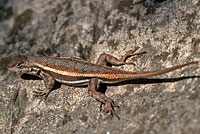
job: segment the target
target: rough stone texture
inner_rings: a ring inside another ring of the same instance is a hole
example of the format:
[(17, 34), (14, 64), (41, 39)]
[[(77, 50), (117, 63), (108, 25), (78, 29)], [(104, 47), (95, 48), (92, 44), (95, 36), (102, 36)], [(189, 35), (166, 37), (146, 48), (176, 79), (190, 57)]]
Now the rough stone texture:
[(41, 55), (57, 52), (64, 56), (79, 57), (89, 61), (95, 62), (100, 54), (104, 52), (111, 54), (114, 56), (119, 57), (127, 51), (136, 47), (140, 47), (140, 51), (147, 51), (148, 53), (141, 56), (137, 56), (128, 60), (134, 61), (136, 66), (126, 65), (118, 68), (133, 71), (150, 71), (168, 67), (196, 60), (200, 62), (200, 0), (194, 0), (117, 0), (92, 0), (8, 0), (2, 0), (0, 3), (0, 81), (1, 85), (0, 90), (0, 129), (1, 133), (78, 133), (132, 134), (152, 134), (156, 133), (163, 134), (200, 134), (200, 70), (199, 65), (190, 66), (167, 74), (150, 79), (143, 79), (137, 80), (121, 85), (108, 86), (106, 94), (112, 98), (121, 108), (116, 110), (121, 119), (114, 118), (110, 120), (109, 116), (104, 116), (99, 110), (100, 104), (88, 95), (87, 88), (76, 88), (63, 85), (58, 89), (53, 91), (45, 103), (40, 97), (34, 97), (32, 91), (39, 88), (45, 88), (41, 80), (27, 79), (22, 79), (14, 73), (8, 71), (4, 68), (10, 57), (18, 54)]

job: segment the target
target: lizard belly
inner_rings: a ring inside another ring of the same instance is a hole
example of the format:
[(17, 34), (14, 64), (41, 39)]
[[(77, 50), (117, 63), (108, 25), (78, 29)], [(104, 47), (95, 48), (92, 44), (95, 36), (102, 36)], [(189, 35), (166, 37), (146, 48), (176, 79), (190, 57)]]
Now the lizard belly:
[(61, 83), (63, 83), (70, 86), (84, 86), (88, 85), (89, 81), (89, 79), (77, 80), (71, 81), (73, 80), (65, 80), (57, 79), (55, 80)]
[(49, 72), (51, 71), (47, 72), (52, 76), (54, 76), (54, 79), (59, 82), (70, 86), (83, 86), (88, 85), (89, 81), (90, 80), (86, 77), (80, 77), (65, 75), (54, 72)]

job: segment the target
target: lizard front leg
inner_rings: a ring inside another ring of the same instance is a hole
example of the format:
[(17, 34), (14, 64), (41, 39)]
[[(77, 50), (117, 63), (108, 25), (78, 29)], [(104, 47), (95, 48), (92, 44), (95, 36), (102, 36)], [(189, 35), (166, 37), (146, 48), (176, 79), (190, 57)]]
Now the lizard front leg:
[(115, 113), (114, 108), (114, 107), (118, 107), (118, 106), (114, 104), (113, 100), (108, 97), (104, 94), (100, 92), (97, 92), (97, 91), (99, 84), (99, 79), (97, 78), (92, 78), (89, 83), (88, 90), (88, 92), (91, 96), (99, 101), (104, 104), (104, 108), (103, 110), (104, 114), (109, 113), (113, 116), (114, 115), (119, 119), (120, 119), (118, 115)]
[(51, 90), (52, 89), (53, 89), (55, 82), (54, 78), (47, 73), (46, 74), (43, 70), (42, 72), (41, 69), (36, 67), (31, 67), (33, 68), (25, 68), (24, 67), (23, 72), (29, 73), (28, 74), (36, 76), (44, 80), (44, 84), (46, 88), (45, 90), (38, 89), (35, 91), (33, 91), (33, 92), (35, 96), (39, 96), (46, 95), (46, 98)]
[(146, 53), (146, 51), (142, 52), (134, 53), (139, 49), (135, 48), (134, 50), (130, 50), (126, 52), (127, 53), (120, 58), (122, 59), (118, 59), (108, 54), (104, 53), (100, 55), (98, 59), (97, 64), (105, 65), (109, 64), (108, 63), (112, 65), (117, 66), (128, 64), (135, 64), (131, 62), (126, 62), (126, 59), (132, 56), (134, 56)]
[(44, 84), (46, 88), (43, 90), (39, 89), (35, 91), (33, 91), (34, 95), (37, 96), (43, 96), (44, 94), (45, 98), (46, 99), (51, 91), (54, 87), (56, 81), (55, 80), (50, 74), (43, 71), (41, 71), (39, 75), (39, 77), (43, 79), (44, 80)]

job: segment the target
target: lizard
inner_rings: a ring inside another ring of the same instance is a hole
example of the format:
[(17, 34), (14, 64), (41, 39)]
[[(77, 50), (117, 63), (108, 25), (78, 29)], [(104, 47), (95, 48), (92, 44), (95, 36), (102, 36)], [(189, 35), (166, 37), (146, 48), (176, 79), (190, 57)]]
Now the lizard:
[(19, 55), (12, 58), (10, 62), (7, 66), (8, 70), (24, 74), (22, 73), (33, 75), (43, 79), (45, 87), (45, 89), (38, 89), (33, 91), (34, 95), (39, 96), (45, 96), (47, 97), (50, 92), (54, 87), (56, 82), (64, 83), (70, 86), (81, 86), (88, 85), (88, 94), (100, 102), (101, 102), (101, 109), (104, 105), (103, 110), (104, 114), (108, 113), (113, 116), (113, 115), (120, 119), (116, 113), (114, 108), (119, 106), (115, 104), (113, 100), (105, 95), (104, 93), (99, 92), (99, 84), (104, 83), (108, 84), (109, 83), (118, 83), (124, 81), (137, 79), (151, 77), (163, 74), (192, 64), (196, 64), (199, 62), (195, 61), (184, 64), (160, 70), (148, 72), (135, 72), (127, 71), (115, 68), (108, 66), (108, 64), (116, 66), (119, 66), (127, 64), (135, 64), (131, 62), (126, 62), (126, 59), (132, 56), (142, 54), (147, 52), (134, 53), (138, 50), (134, 50), (130, 50), (126, 52), (127, 53), (120, 58), (122, 59), (118, 59), (111, 55), (104, 53), (100, 55), (96, 63), (96, 64), (80, 59), (76, 58), (64, 57), (60, 57), (60, 55), (55, 54), (51, 56), (43, 56), (41, 57), (25, 55)]

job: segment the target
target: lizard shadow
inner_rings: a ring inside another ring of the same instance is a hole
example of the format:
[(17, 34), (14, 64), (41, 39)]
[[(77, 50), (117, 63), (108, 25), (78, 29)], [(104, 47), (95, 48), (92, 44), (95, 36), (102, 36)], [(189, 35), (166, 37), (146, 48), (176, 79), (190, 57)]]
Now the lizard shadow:
[[(200, 76), (183, 76), (185, 77), (169, 78), (144, 78), (129, 80), (124, 81), (112, 84), (110, 84), (100, 83), (98, 90), (99, 92), (104, 93), (106, 92), (108, 86), (117, 86), (131, 84), (147, 84), (164, 83), (171, 83), (181, 81), (187, 79), (189, 79), (200, 78)], [(42, 79), (36, 76), (28, 74), (22, 74), (21, 78), (25, 80), (42, 80)], [(61, 87), (62, 83), (58, 82), (56, 82), (53, 89), (51, 91), (55, 90)], [(77, 87), (81, 88), (85, 88), (88, 86), (74, 86)]]
[[(37, 76), (32, 75), (28, 74), (22, 74), (21, 77), (22, 79), (27, 80), (44, 80), (42, 79)], [(56, 81), (56, 82), (53, 89), (51, 91), (55, 90), (61, 87), (62, 83), (60, 83)]]
[(156, 84), (161, 83), (172, 83), (180, 81), (187, 79), (189, 79), (200, 78), (200, 76), (183, 76), (185, 77), (169, 78), (143, 78), (130, 80), (124, 81), (118, 83), (112, 84), (103, 84), (105, 83), (100, 84), (99, 90), (97, 91), (104, 93), (106, 92), (107, 88), (107, 86), (117, 86), (121, 85), (134, 84), (153, 84), (158, 83)]
[(22, 79), (25, 80), (43, 80), (37, 76), (32, 75), (23, 73), (21, 76)]

